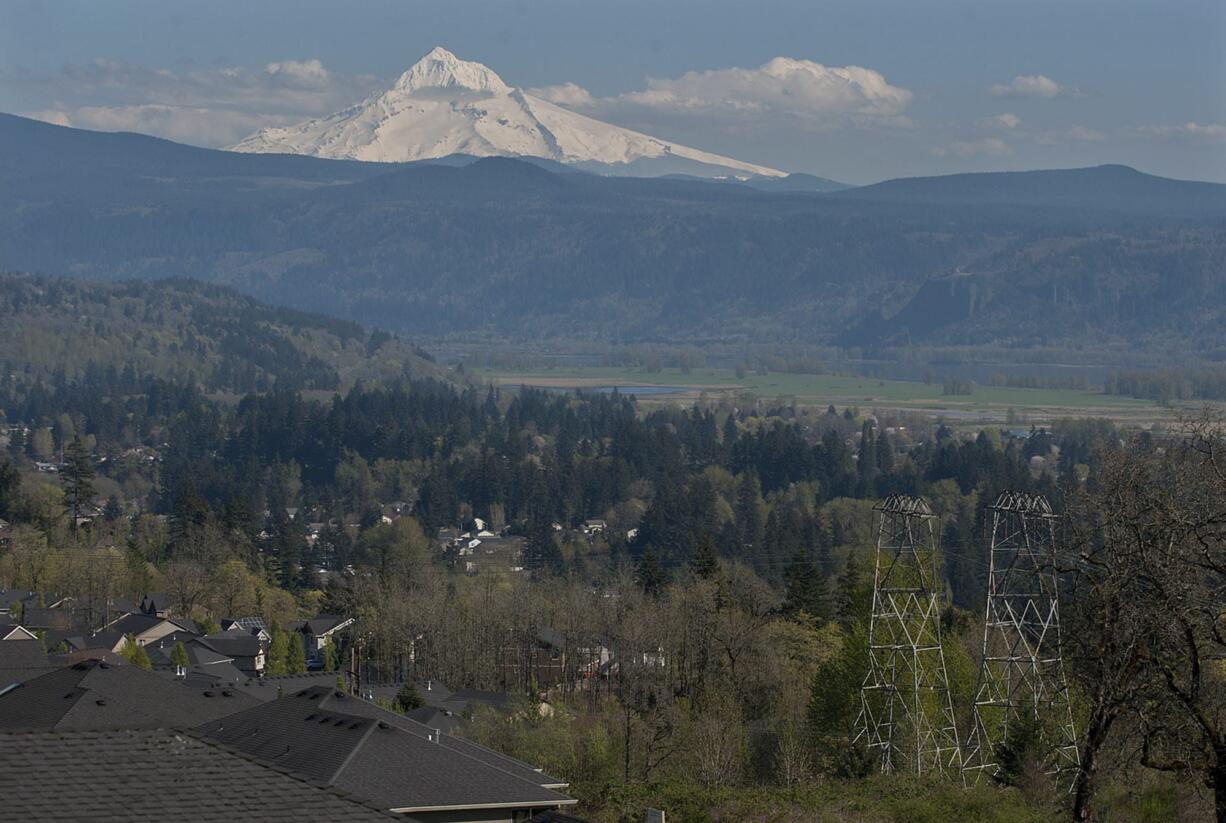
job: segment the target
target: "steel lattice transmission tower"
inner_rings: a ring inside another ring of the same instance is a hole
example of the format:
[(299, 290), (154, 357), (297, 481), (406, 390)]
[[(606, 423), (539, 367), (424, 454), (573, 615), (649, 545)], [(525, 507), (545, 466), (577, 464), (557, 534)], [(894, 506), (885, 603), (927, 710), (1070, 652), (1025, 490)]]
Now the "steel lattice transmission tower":
[(994, 513), (982, 658), (971, 729), (965, 750), (964, 775), (968, 783), (978, 782), (982, 775), (998, 776), (1000, 748), (1014, 742), (1020, 733), (1035, 737), (1044, 754), (1045, 771), (1056, 779), (1058, 785), (1070, 785), (1080, 763), (1062, 657), (1057, 585), (1055, 531), (1056, 517), (1044, 496), (1019, 492), (1003, 492), (989, 510)]
[(879, 759), (882, 772), (908, 772), (920, 774), (961, 768), (961, 757), (941, 639), (941, 612), (938, 595), (940, 588), (933, 526), (935, 517), (924, 499), (895, 494), (876, 508), (879, 518), (873, 598), (869, 630), (869, 671), (861, 688), (861, 709), (855, 741)]

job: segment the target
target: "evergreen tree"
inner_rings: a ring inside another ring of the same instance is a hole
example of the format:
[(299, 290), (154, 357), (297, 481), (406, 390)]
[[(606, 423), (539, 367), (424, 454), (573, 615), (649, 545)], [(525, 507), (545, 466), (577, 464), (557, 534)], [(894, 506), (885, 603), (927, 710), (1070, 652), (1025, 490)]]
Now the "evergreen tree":
[(525, 567), (535, 572), (553, 574), (561, 573), (564, 564), (551, 521), (538, 511), (529, 519), (528, 532), (523, 554)]
[(79, 435), (74, 437), (66, 450), (63, 468), (61, 472), (64, 494), (65, 506), (69, 514), (74, 535), (77, 530), (77, 523), (83, 509), (92, 499), (95, 493), (93, 482), (94, 470), (92, 455)]
[(321, 651), (322, 662), (324, 671), (331, 672), (337, 670), (337, 650), (332, 638), (330, 636), (325, 639), (324, 645)]
[(425, 705), (425, 701), (413, 682), (405, 682), (397, 692), (394, 702), (395, 707), (401, 712), (406, 714), (419, 708)]
[(654, 596), (660, 595), (667, 583), (664, 571), (658, 559), (653, 551), (649, 549), (642, 555), (636, 571), (636, 580), (645, 593)]
[(282, 676), (289, 673), (288, 669), (289, 661), (289, 640), (287, 633), (278, 628), (274, 628), (272, 632), (272, 638), (269, 645), (264, 671), (266, 676)]
[(714, 538), (708, 533), (703, 538), (694, 557), (690, 563), (690, 569), (697, 577), (707, 580), (714, 578), (719, 573), (719, 567)]
[(171, 661), (178, 671), (187, 669), (190, 664), (190, 660), (186, 649), (182, 641), (177, 641), (172, 650), (171, 657)]
[(288, 674), (298, 674), (306, 672), (307, 668), (305, 653), (304, 639), (299, 632), (287, 632), (287, 642), (288, 646), (286, 668)]
[(862, 499), (873, 497), (876, 489), (877, 465), (877, 451), (875, 426), (871, 420), (866, 420), (862, 427), (860, 449), (856, 465), (857, 471), (857, 497)]
[(112, 523), (118, 521), (123, 515), (123, 510), (117, 496), (113, 494), (108, 497), (103, 510), (103, 517), (107, 522)]
[(792, 617), (803, 612), (811, 617), (824, 618), (827, 610), (826, 601), (825, 582), (819, 569), (803, 551), (798, 551), (789, 563), (785, 572), (786, 592), (783, 608), (784, 613)]
[(743, 474), (739, 483), (735, 513), (737, 522), (738, 554), (741, 559), (752, 560), (756, 554), (762, 551), (765, 526), (763, 511), (764, 505), (761, 495), (761, 486), (757, 473), (751, 470)]
[(835, 612), (836, 616), (845, 626), (857, 619), (867, 619), (872, 606), (872, 591), (855, 552), (849, 554), (844, 568), (837, 581)]
[(17, 507), (21, 484), (20, 474), (14, 465), (9, 460), (2, 460), (0, 464), (0, 519), (11, 520)]

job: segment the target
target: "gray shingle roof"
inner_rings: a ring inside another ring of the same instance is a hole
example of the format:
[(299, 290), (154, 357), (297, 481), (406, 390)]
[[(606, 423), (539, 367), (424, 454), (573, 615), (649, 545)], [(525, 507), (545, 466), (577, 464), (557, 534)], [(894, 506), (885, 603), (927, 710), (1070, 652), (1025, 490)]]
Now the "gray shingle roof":
[(327, 820), (342, 823), (387, 820), (386, 814), (327, 788), (308, 785), (268, 765), (257, 764), (239, 754), (181, 733), (161, 730), (0, 734), (0, 790), (6, 819), (49, 821), (109, 820), (114, 821), (190, 820), (199, 823), (255, 819), (275, 823), (306, 820)]
[(346, 695), (326, 688), (315, 687), (299, 693), (323, 709), (354, 714), (382, 721), (418, 737), (437, 740), (439, 744), (505, 772), (545, 787), (556, 788), (565, 787), (566, 782), (541, 772), (525, 762), (507, 756), (467, 740), (447, 734), (434, 735), (431, 727), (418, 721), (387, 710), (373, 703)]
[(254, 699), (230, 689), (219, 691), (192, 689), (132, 666), (121, 666), (93, 661), (84, 661), (34, 678), (0, 696), (0, 730), (70, 730), (178, 727), (193, 726), (254, 705)]
[(55, 667), (48, 659), (40, 643), (33, 641), (14, 641), (0, 641), (0, 689), (52, 671)]
[(196, 730), (207, 738), (244, 751), (255, 758), (271, 761), (315, 780), (370, 800), (385, 809), (418, 810), (443, 807), (468, 808), (497, 805), (520, 808), (551, 808), (574, 803), (572, 799), (477, 759), (449, 746), (409, 732), (399, 725), (338, 709), (361, 709), (365, 702), (352, 698), (337, 699), (337, 707), (321, 707), (321, 689), (308, 689), (294, 696), (282, 698), (203, 725)]

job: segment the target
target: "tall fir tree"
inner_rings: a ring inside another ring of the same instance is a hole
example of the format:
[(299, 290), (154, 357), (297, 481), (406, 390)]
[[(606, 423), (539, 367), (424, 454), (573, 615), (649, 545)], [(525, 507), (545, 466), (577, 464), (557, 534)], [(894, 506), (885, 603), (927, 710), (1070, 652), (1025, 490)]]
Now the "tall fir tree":
[(93, 458), (81, 437), (77, 434), (65, 451), (64, 464), (61, 473), (64, 495), (65, 506), (70, 517), (72, 530), (75, 535), (78, 528), (78, 521), (84, 509), (95, 495)]

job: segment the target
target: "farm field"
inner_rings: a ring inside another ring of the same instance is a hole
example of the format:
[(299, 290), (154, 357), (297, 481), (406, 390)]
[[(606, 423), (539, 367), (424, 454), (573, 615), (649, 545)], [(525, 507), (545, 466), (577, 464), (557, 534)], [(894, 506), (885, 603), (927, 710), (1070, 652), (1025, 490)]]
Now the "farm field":
[(686, 373), (674, 368), (648, 373), (633, 367), (570, 366), (566, 367), (520, 370), (475, 369), (470, 373), (479, 380), (507, 387), (530, 386), (557, 389), (612, 390), (634, 394), (644, 403), (691, 403), (701, 397), (737, 396), (748, 392), (763, 400), (782, 400), (808, 406), (853, 406), (926, 412), (964, 423), (1004, 422), (1011, 408), (1018, 415), (1039, 423), (1065, 416), (1103, 416), (1125, 423), (1144, 425), (1176, 419), (1181, 410), (1191, 410), (1200, 404), (1166, 407), (1152, 401), (1104, 394), (1095, 390), (1014, 388), (975, 385), (971, 395), (945, 395), (942, 384), (842, 375), (822, 375), (777, 373), (736, 375), (732, 369), (696, 369)]

